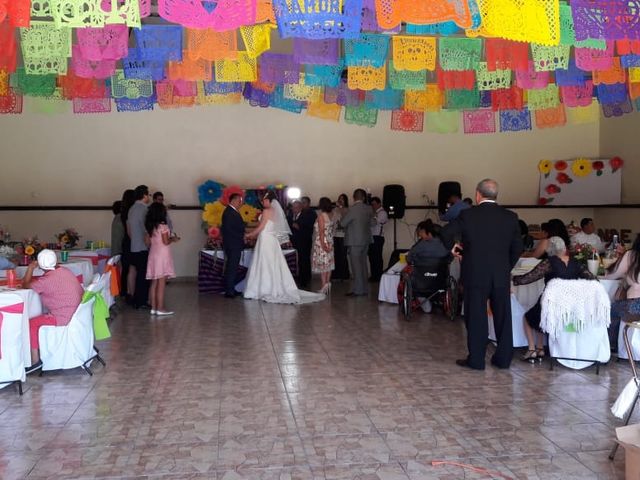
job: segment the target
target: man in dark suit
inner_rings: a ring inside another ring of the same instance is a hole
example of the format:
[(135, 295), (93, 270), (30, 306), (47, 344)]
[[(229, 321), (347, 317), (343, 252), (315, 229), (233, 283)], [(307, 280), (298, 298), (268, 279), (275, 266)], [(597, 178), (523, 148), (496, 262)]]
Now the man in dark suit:
[(225, 297), (233, 298), (242, 294), (234, 289), (237, 282), (237, 273), (244, 245), (245, 224), (238, 210), (242, 204), (242, 198), (240, 194), (235, 193), (230, 196), (228, 205), (223, 213), (221, 231), (223, 242), (223, 248), (225, 256), (225, 270), (224, 274), (225, 288)]
[[(446, 246), (451, 247), (462, 257), (462, 279), (464, 287), (464, 304), (469, 356), (465, 359), (455, 361), (458, 365), (480, 370), (485, 369), (485, 357), (488, 334), (487, 300), (492, 310), (498, 347), (490, 362), (498, 368), (509, 368), (513, 354), (512, 324), (510, 302), (510, 272), (515, 265), (523, 249), (517, 214), (497, 205), (498, 185), (495, 180), (485, 179), (478, 184), (476, 191), (476, 207), (462, 211), (458, 217), (442, 229), (441, 236)], [(454, 244), (455, 239), (460, 236), (462, 240), (461, 244)]]
[(310, 198), (305, 196), (301, 198), (301, 210), (299, 214), (295, 216), (292, 225), (292, 243), (298, 252), (299, 270), (298, 278), (300, 287), (304, 289), (309, 287), (311, 279), (311, 257), (313, 230), (317, 215), (310, 205)]

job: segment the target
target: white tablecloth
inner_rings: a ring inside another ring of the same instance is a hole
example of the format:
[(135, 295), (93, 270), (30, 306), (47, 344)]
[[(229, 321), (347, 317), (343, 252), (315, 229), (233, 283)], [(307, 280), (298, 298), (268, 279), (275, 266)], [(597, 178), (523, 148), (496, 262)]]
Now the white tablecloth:
[(400, 280), (400, 272), (406, 267), (406, 263), (398, 261), (381, 276), (379, 287), (378, 301), (398, 304), (397, 290)]
[[(65, 263), (60, 263), (61, 266), (70, 270), (76, 276), (82, 276), (82, 282), (84, 287), (86, 287), (90, 284), (94, 274), (92, 261), (78, 258), (76, 259), (69, 259), (69, 261)], [(26, 272), (27, 268), (26, 266), (18, 266), (16, 269), (17, 276), (19, 279), (23, 278)], [(34, 271), (34, 277), (41, 276), (45, 273), (41, 269), (37, 268)], [(6, 270), (0, 270), (0, 278), (6, 278)]]
[[(107, 247), (103, 248), (98, 248), (93, 250), (85, 249), (74, 249), (68, 250), (69, 258), (80, 258), (91, 261), (93, 266), (93, 272), (103, 274), (105, 269), (107, 260), (110, 258), (110, 248)], [(56, 251), (59, 261), (60, 259), (60, 251)]]
[(30, 346), (29, 323), (29, 319), (38, 316), (42, 314), (42, 306), (40, 297), (35, 291), (28, 289), (11, 289), (7, 287), (0, 287), (0, 296), (4, 293), (9, 293), (16, 294), (21, 297), (25, 304), (23, 312), (22, 321), (23, 356), (25, 365), (31, 365)]

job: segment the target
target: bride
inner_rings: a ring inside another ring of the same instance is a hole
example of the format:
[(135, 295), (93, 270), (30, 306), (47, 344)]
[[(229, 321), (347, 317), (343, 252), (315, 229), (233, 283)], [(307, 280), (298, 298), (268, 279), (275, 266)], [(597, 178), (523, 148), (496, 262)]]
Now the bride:
[(244, 298), (261, 300), (271, 303), (297, 304), (314, 302), (323, 300), (325, 295), (299, 290), (296, 285), (281, 249), (281, 244), (288, 242), (291, 232), (282, 208), (273, 192), (267, 192), (262, 201), (264, 209), (258, 227), (246, 236), (247, 239), (257, 239), (247, 277)]

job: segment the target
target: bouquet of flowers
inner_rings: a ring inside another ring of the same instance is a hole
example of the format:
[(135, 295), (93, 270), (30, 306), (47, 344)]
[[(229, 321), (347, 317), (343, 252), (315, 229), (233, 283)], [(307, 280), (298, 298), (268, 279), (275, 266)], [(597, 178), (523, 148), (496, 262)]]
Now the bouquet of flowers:
[(576, 244), (571, 248), (571, 252), (574, 258), (582, 263), (586, 264), (588, 260), (597, 258), (597, 251), (592, 245), (588, 244)]
[(81, 236), (77, 232), (74, 228), (67, 228), (62, 232), (56, 235), (60, 248), (65, 249), (71, 249), (77, 245)]
[(30, 237), (23, 240), (22, 244), (24, 255), (26, 255), (32, 259), (36, 259), (37, 255), (42, 249), (43, 247), (39, 241), (37, 237)]

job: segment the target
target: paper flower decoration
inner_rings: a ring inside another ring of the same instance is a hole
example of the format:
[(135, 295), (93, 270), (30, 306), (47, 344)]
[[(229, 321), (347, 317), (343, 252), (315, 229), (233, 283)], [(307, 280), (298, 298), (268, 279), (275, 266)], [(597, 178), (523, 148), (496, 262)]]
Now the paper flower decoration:
[(245, 194), (244, 203), (255, 207), (259, 206), (259, 200), (257, 194), (255, 190), (247, 190)]
[(554, 164), (554, 168), (558, 171), (565, 171), (568, 167), (568, 165), (566, 161), (562, 160), (558, 161), (557, 160)]
[(612, 158), (609, 162), (611, 167), (612, 167), (612, 173), (614, 173), (624, 165), (624, 161), (621, 158), (616, 156)]
[(237, 185), (233, 185), (233, 186), (226, 187), (222, 192), (222, 196), (220, 200), (223, 205), (228, 205), (229, 201), (231, 195), (235, 193), (239, 194), (244, 197), (244, 190), (238, 186)]
[(255, 221), (260, 211), (249, 204), (245, 204), (240, 207), (239, 212), (242, 218), (245, 223), (251, 223)]
[(208, 237), (214, 240), (218, 239), (220, 236), (220, 229), (217, 227), (213, 226), (208, 229)]
[(549, 174), (551, 172), (552, 166), (552, 162), (549, 160), (541, 160), (538, 165), (538, 168), (539, 172), (545, 175), (545, 179)]
[(568, 175), (565, 173), (562, 172), (558, 173), (556, 177), (556, 181), (560, 184), (568, 184), (573, 182), (572, 178)]
[(575, 176), (580, 177), (585, 177), (592, 173), (592, 166), (591, 161), (585, 158), (579, 158), (572, 163), (572, 171)]
[(198, 187), (198, 191), (199, 201), (201, 205), (214, 202), (219, 199), (222, 194), (222, 190), (223, 186), (219, 183), (211, 180), (208, 180)]
[(593, 163), (592, 161), (592, 167), (594, 171), (595, 169), (597, 177), (598, 176), (601, 176), (603, 173), (604, 166), (604, 162), (600, 161), (594, 161)]
[(202, 219), (210, 226), (220, 226), (222, 222), (222, 215), (225, 208), (223, 204), (219, 201), (209, 203), (205, 204), (204, 210), (202, 214)]
[(553, 184), (549, 184), (545, 189), (546, 192), (550, 195), (556, 194), (561, 192), (561, 190), (557, 185)]

